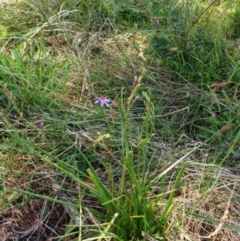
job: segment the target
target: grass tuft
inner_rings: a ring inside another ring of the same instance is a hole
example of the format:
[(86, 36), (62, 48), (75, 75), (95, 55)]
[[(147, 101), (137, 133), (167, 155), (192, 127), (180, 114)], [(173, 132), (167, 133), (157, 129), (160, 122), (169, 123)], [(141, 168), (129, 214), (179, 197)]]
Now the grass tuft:
[[(239, 49), (238, 45), (239, 5), (238, 1), (178, 1), (174, 0), (152, 1), (102, 1), (43, 1), (24, 1), (7, 5), (0, 4), (0, 169), (0, 220), (7, 220), (0, 223), (0, 235), (3, 239), (40, 240), (44, 238), (58, 240), (195, 240), (238, 240), (240, 230), (238, 209), (239, 191), (240, 108), (239, 99)], [(97, 102), (96, 98), (107, 102)]]

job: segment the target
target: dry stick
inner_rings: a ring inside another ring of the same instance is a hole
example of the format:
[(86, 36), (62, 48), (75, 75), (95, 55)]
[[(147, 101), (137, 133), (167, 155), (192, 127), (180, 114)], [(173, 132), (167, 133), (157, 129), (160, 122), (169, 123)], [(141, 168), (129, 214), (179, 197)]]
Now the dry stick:
[(85, 91), (89, 89), (87, 81), (89, 76), (90, 65), (90, 63), (85, 71), (85, 76), (84, 76), (82, 85), (81, 90), (79, 101), (80, 103), (82, 102), (82, 98)]
[(199, 145), (190, 151), (182, 157), (179, 159), (174, 163), (168, 167), (160, 174), (151, 181), (154, 182), (158, 180), (172, 169), (184, 160), (185, 160), (185, 158), (189, 156), (192, 153), (198, 149), (199, 149), (200, 145), (201, 146), (208, 141), (208, 140), (204, 142)]
[(231, 202), (234, 192), (236, 185), (236, 183), (234, 183), (234, 187), (231, 193), (226, 209), (221, 219), (220, 218), (220, 222), (218, 226), (215, 230), (215, 231), (210, 234), (207, 236), (203, 236), (197, 235), (200, 237), (198, 238), (205, 239), (209, 239), (214, 236), (218, 234), (222, 228), (225, 223), (226, 219), (227, 220), (229, 213), (229, 209)]
[(142, 237), (148, 241), (158, 241), (158, 239), (156, 239), (145, 232), (143, 230), (141, 233)]

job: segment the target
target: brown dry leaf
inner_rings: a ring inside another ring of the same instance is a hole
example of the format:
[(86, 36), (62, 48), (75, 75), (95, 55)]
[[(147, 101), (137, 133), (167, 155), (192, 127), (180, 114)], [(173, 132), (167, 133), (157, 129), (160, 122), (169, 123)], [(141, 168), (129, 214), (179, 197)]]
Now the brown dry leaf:
[(76, 85), (70, 81), (69, 80), (66, 84), (65, 83), (66, 87), (75, 88)]
[(141, 232), (143, 238), (147, 240), (148, 241), (158, 241), (158, 239), (156, 239), (145, 232), (143, 230), (142, 233)]
[(227, 83), (228, 82), (223, 82), (219, 83), (215, 82), (211, 85), (211, 88), (215, 91), (216, 91), (224, 87)]
[(30, 209), (33, 211), (37, 212), (41, 211), (42, 207), (44, 203), (44, 200), (42, 199), (32, 199), (34, 200), (30, 200), (29, 205)]
[(230, 130), (234, 127), (234, 123), (229, 123), (231, 124), (224, 125), (218, 132), (222, 135), (226, 133), (226, 132)]
[(112, 101), (112, 105), (114, 108), (118, 108), (119, 106), (117, 102), (116, 101)]
[(156, 170), (152, 173), (149, 175), (148, 179), (150, 180), (163, 172), (170, 167), (173, 163), (169, 162), (167, 164), (166, 162), (166, 166), (165, 164), (161, 169), (157, 170)]

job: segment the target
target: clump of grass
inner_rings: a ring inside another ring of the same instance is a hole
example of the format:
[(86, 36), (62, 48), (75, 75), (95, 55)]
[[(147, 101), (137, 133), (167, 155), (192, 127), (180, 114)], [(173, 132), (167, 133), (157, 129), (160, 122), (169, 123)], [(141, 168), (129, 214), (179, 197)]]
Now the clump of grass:
[[(145, 238), (178, 240), (182, 237), (190, 239), (229, 237), (235, 241), (239, 231), (237, 214), (226, 221), (227, 211), (238, 202), (239, 186), (230, 184), (229, 175), (238, 183), (236, 175), (221, 166), (236, 165), (239, 143), (239, 117), (238, 85), (235, 80), (238, 75), (238, 54), (225, 37), (225, 25), (218, 26), (215, 38), (213, 30), (215, 13), (211, 12), (227, 6), (195, 2), (187, 5), (180, 1), (131, 1), (127, 2), (103, 1), (84, 1), (77, 4), (71, 0), (55, 4), (51, 0), (42, 3), (30, 2), (24, 8), (33, 10), (30, 19), (38, 15), (37, 22), (18, 32), (13, 28), (4, 45), (0, 64), (1, 102), (1, 166), (0, 170), (2, 182), (2, 201), (9, 202), (2, 209), (2, 216), (6, 214), (5, 210), (16, 203), (15, 208), (23, 210), (19, 204), (26, 208), (29, 200), (44, 199), (50, 212), (42, 212), (40, 217), (47, 233), (54, 228), (59, 239), (84, 240), (141, 240)], [(67, 214), (63, 231), (60, 223), (52, 225), (52, 214), (56, 211)], [(111, 104), (108, 109), (93, 102), (96, 97), (111, 99)], [(216, 91), (210, 86), (213, 81), (222, 82), (224, 77), (228, 83)], [(213, 208), (215, 198), (225, 207), (225, 212)], [(217, 195), (219, 189), (230, 199), (226, 200)], [(18, 194), (9, 198), (11, 190)], [(155, 51), (149, 50), (149, 43)]]
[[(187, 5), (179, 2), (170, 1), (170, 4), (164, 6), (161, 10), (162, 18), (158, 19), (158, 24), (165, 27), (160, 31), (156, 31), (156, 33), (151, 39), (150, 44), (155, 53), (146, 51), (153, 55), (155, 59), (171, 73), (171, 78), (175, 84), (167, 88), (173, 91), (167, 95), (174, 97), (178, 104), (172, 101), (172, 105), (177, 106), (176, 111), (180, 106), (180, 109), (189, 108), (185, 111), (179, 111), (177, 119), (172, 118), (173, 123), (179, 122), (180, 131), (172, 132), (177, 134), (192, 133), (193, 138), (205, 139), (216, 133), (217, 129), (222, 126), (232, 123), (238, 123), (235, 106), (235, 99), (231, 102), (229, 97), (236, 95), (236, 85), (232, 90), (231, 83), (238, 85), (239, 65), (239, 56), (235, 50), (233, 50), (231, 40), (226, 38), (229, 30), (230, 16), (227, 10), (232, 9), (237, 5), (233, 2), (231, 6), (222, 4), (218, 5), (210, 3), (207, 5), (199, 2)], [(223, 83), (229, 83), (225, 88), (221, 90), (216, 94), (211, 89), (211, 84), (216, 82)], [(224, 21), (219, 24), (214, 22), (217, 14), (225, 16)], [(176, 98), (181, 91), (184, 94)], [(194, 87), (189, 89), (190, 82)], [(176, 85), (176, 79), (179, 83), (179, 86)], [(158, 124), (162, 125), (163, 120)], [(176, 20), (174, 16), (179, 16)], [(175, 93), (174, 88), (178, 88)], [(186, 102), (184, 105), (184, 98)]]
[[(154, 119), (154, 112), (150, 97), (145, 93), (144, 96), (146, 103), (146, 113), (143, 119), (137, 137), (135, 130), (131, 128), (131, 122), (129, 115), (136, 91), (136, 89), (134, 89), (126, 104), (122, 103), (119, 110), (120, 120), (116, 125), (120, 125), (120, 133), (107, 128), (110, 134), (103, 134), (93, 141), (90, 137), (86, 137), (93, 142), (93, 152), (94, 152), (104, 176), (100, 175), (93, 163), (90, 162), (88, 156), (80, 150), (76, 150), (85, 162), (86, 167), (88, 168), (86, 173), (79, 166), (82, 162), (78, 163), (74, 159), (71, 161), (60, 154), (61, 158), (54, 157), (56, 152), (54, 151), (49, 152), (48, 149), (44, 149), (37, 147), (38, 143), (34, 144), (22, 137), (13, 133), (11, 138), (21, 141), (15, 148), (7, 147), (6, 151), (12, 150), (36, 156), (52, 165), (91, 193), (92, 198), (97, 199), (101, 213), (93, 208), (90, 211), (100, 223), (107, 223), (107, 227), (100, 228), (99, 233), (96, 238), (111, 236), (120, 240), (125, 239), (140, 238), (143, 230), (149, 234), (156, 233), (161, 236), (165, 236), (165, 226), (171, 211), (170, 209), (174, 191), (172, 192), (166, 206), (162, 208), (164, 210), (160, 217), (155, 217), (159, 210), (158, 203), (162, 198), (160, 193), (158, 198), (152, 199), (149, 196), (153, 188), (158, 182), (158, 178), (153, 179), (149, 177), (150, 171), (154, 169), (155, 163), (155, 156), (149, 152), (148, 146), (153, 133)], [(182, 168), (174, 184), (174, 189), (177, 187), (184, 169)], [(112, 140), (115, 145), (115, 151), (109, 151), (110, 145), (108, 138)], [(105, 119), (106, 114), (103, 109), (99, 109)], [(157, 189), (164, 190), (164, 186)], [(92, 232), (86, 234), (88, 237)], [(61, 133), (66, 136), (67, 133)], [(135, 88), (139, 88), (138, 84)], [(108, 119), (106, 122), (109, 125)]]
[[(164, 16), (165, 22), (162, 20), (160, 24), (165, 26), (164, 30), (160, 32), (156, 32), (151, 41), (152, 48), (158, 53), (163, 65), (168, 69), (175, 72), (172, 78), (184, 81), (186, 80), (194, 83), (196, 86), (208, 85), (213, 82), (228, 81), (232, 75), (236, 68), (239, 70), (237, 62), (238, 57), (234, 53), (230, 55), (227, 53), (231, 52), (229, 46), (229, 42), (226, 38), (228, 32), (226, 19), (230, 19), (227, 11), (221, 11), (222, 5), (208, 4), (210, 5), (202, 5), (200, 2), (186, 5), (175, 3), (172, 1), (165, 10), (161, 12)], [(215, 22), (216, 17), (218, 19), (224, 19), (223, 22)], [(175, 15), (180, 17), (175, 19)], [(233, 2), (232, 9), (235, 6)]]
[[(50, 95), (54, 96), (56, 91), (58, 92), (63, 89), (67, 80), (69, 70), (69, 64), (65, 61), (57, 61), (53, 60), (51, 55), (46, 52), (44, 46), (40, 44), (40, 45), (31, 47), (31, 53), (26, 50), (21, 51), (16, 49), (10, 54), (10, 56), (3, 53), (1, 55), (1, 90), (1, 106), (4, 114), (16, 113), (22, 117), (29, 116), (34, 109), (30, 106), (45, 106), (42, 108), (49, 108), (53, 103)], [(39, 86), (41, 86), (41, 92), (39, 92)], [(40, 48), (35, 53), (36, 48)], [(26, 52), (30, 56), (26, 56)], [(22, 56), (25, 55), (25, 56), (25, 60)], [(59, 71), (60, 68), (62, 72)]]

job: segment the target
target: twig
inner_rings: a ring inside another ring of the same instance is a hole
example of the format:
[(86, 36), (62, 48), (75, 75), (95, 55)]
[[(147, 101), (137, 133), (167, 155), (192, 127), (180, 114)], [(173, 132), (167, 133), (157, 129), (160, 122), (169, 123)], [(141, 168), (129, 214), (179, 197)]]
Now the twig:
[(210, 234), (206, 236), (199, 236), (199, 238), (204, 239), (209, 239), (218, 234), (224, 225), (228, 217), (229, 213), (229, 209), (231, 202), (234, 192), (236, 185), (236, 183), (234, 183), (234, 187), (232, 191), (231, 192), (230, 198), (229, 198), (227, 206), (223, 215), (217, 228)]

